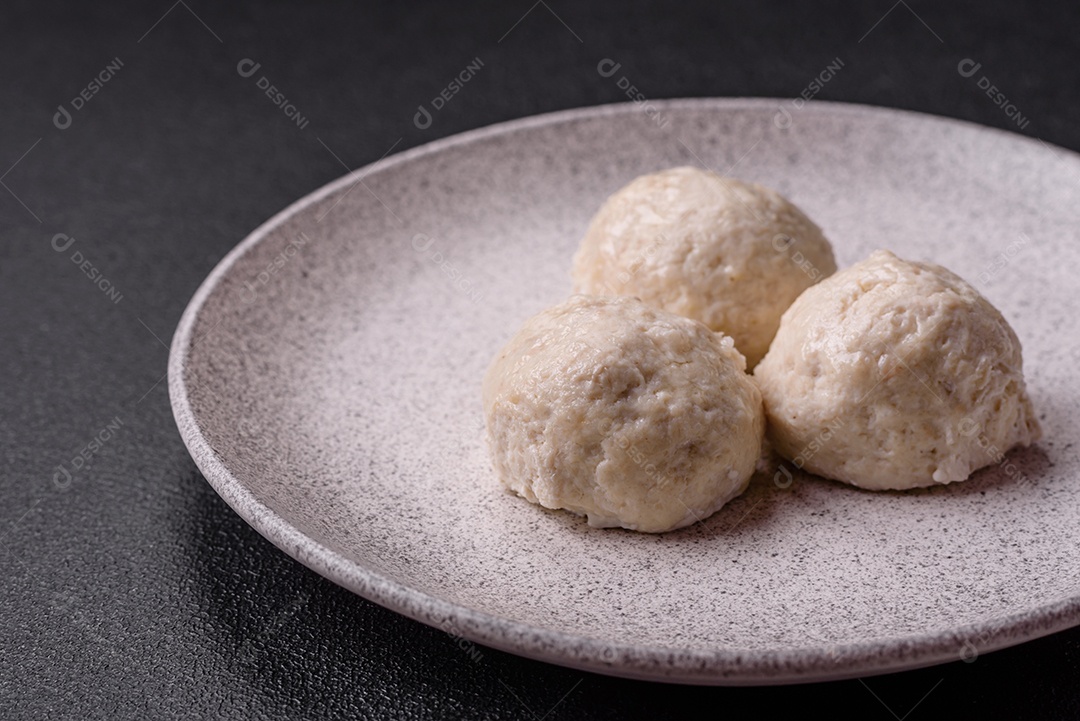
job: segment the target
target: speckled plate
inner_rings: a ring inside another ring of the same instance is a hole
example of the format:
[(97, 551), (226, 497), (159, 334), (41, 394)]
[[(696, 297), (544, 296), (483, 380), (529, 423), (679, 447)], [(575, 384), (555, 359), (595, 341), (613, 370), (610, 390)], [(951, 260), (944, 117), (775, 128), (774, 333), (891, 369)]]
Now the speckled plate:
[[(1080, 622), (1080, 389), (1080, 319), (1075, 298), (1080, 245), (1076, 240), (1079, 156), (1012, 134), (920, 114), (835, 104), (727, 99), (619, 105), (551, 114), (470, 132), (386, 158), (304, 197), (259, 228), (224, 259), (195, 294), (175, 334), (169, 364), (169, 389), (180, 432), (205, 477), (237, 512), (288, 555), (360, 595), (462, 638), (546, 661), (629, 677), (707, 684), (781, 683), (858, 676), (957, 660), (1044, 635)], [(606, 196), (637, 175), (689, 163), (777, 187), (823, 226), (843, 267), (884, 246), (906, 257), (938, 261), (972, 281), (1005, 313), (1023, 341), (1028, 380), (1046, 439), (954, 486), (907, 493), (872, 493), (801, 475), (760, 474), (747, 493), (698, 526), (661, 536), (590, 528), (576, 516), (543, 510), (499, 489), (483, 449), (480, 379), (491, 357), (525, 319), (568, 295), (570, 259), (590, 217)]]

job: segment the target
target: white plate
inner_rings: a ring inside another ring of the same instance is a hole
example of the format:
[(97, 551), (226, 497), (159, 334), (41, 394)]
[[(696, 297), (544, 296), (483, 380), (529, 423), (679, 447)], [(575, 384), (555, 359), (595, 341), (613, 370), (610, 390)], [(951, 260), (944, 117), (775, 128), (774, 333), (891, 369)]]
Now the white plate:
[[(1078, 332), (1077, 155), (1021, 137), (960, 122), (891, 110), (812, 102), (799, 110), (784, 101), (719, 99), (601, 107), (542, 116), (466, 133), (388, 158), (328, 185), (274, 216), (225, 258), (196, 293), (175, 334), (169, 364), (170, 394), (181, 435), (206, 478), (243, 518), (298, 561), (371, 600), (466, 639), (551, 662), (629, 677), (716, 684), (775, 683), (848, 677), (950, 661), (1044, 635), (1080, 622), (1080, 462), (1077, 445)], [(770, 474), (756, 478), (748, 492), (702, 524), (661, 536), (593, 529), (567, 513), (545, 511), (499, 489), (483, 448), (479, 381), (491, 357), (525, 318), (568, 295), (570, 258), (590, 217), (606, 196), (637, 175), (680, 164), (695, 164), (779, 188), (824, 228), (843, 267), (884, 246), (907, 258), (938, 261), (976, 284), (1008, 317), (1024, 343), (1025, 369), (1046, 439), (962, 484), (918, 492), (876, 494), (805, 476), (777, 485)]]

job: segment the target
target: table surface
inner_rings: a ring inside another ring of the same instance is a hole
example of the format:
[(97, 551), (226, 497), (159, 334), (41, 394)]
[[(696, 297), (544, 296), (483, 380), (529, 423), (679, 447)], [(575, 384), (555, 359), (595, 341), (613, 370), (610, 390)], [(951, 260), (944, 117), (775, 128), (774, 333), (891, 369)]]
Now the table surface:
[[(0, 708), (4, 717), (139, 717), (666, 718), (706, 705), (768, 712), (799, 706), (864, 718), (925, 718), (954, 713), (1063, 718), (1080, 715), (1080, 628), (961, 662), (888, 676), (778, 688), (696, 688), (616, 679), (543, 664), (485, 648), (474, 654), (443, 633), (358, 598), (292, 561), (249, 527), (207, 485), (183, 446), (172, 418), (164, 377), (170, 336), (194, 290), (225, 253), (263, 220), (312, 189), (383, 155), (476, 127), (548, 111), (628, 100), (624, 91), (595, 69), (608, 58), (649, 98), (720, 96), (816, 97), (923, 111), (1021, 132), (1067, 148), (1080, 149), (1075, 48), (1080, 6), (1034, 8), (1007, 1), (946, 6), (920, 0), (729, 7), (719, 3), (571, 3), (553, 0), (472, 4), (242, 3), (227, 7), (198, 0), (159, 3), (7, 4), (0, 35), (5, 91), (0, 121), (0, 435), (5, 462), (0, 467), (0, 561), (6, 587), (0, 598)], [(426, 121), (413, 119), (476, 58), (483, 67)], [(810, 81), (838, 57), (843, 69), (817, 90)], [(979, 87), (984, 76), (1008, 99), (1005, 104)]]

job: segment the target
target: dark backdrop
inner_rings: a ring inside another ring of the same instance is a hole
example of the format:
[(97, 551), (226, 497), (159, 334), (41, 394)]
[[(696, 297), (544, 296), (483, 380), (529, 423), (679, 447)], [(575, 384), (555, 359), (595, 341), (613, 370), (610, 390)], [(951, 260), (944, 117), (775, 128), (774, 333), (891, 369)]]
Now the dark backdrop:
[[(583, 718), (674, 717), (702, 703), (719, 715), (733, 708), (768, 714), (782, 708), (873, 718), (929, 718), (949, 713), (1074, 717), (1080, 714), (1080, 629), (965, 662), (865, 680), (769, 689), (691, 688), (619, 680), (550, 666), (483, 648), (479, 663), (447, 636), (355, 597), (289, 559), (247, 526), (205, 483), (177, 435), (163, 379), (170, 335), (193, 291), (224, 254), (260, 222), (295, 199), (346, 172), (323, 143), (352, 168), (375, 160), (400, 137), (396, 151), (471, 128), (546, 111), (625, 100), (621, 90), (595, 70), (600, 59), (611, 57), (646, 96), (796, 96), (835, 57), (845, 65), (818, 97), (925, 111), (1011, 129), (1017, 124), (957, 66), (971, 58), (1028, 121), (1023, 133), (1080, 149), (1076, 4), (1032, 8), (1018, 2), (932, 3), (927, 0), (774, 4), (518, 1), (475, 4), (242, 3), (229, 8), (203, 0), (63, 5), (5, 2), (0, 27), (3, 94), (0, 114), (0, 432), (4, 460), (0, 473), (0, 715), (7, 717), (237, 717)], [(474, 57), (484, 68), (421, 130), (412, 118)], [(256, 86), (265, 75), (303, 118), (292, 119)], [(67, 479), (55, 474), (59, 463), (73, 468), (81, 451), (91, 457)], [(261, 64), (257, 74), (245, 79), (236, 68), (243, 58)]]

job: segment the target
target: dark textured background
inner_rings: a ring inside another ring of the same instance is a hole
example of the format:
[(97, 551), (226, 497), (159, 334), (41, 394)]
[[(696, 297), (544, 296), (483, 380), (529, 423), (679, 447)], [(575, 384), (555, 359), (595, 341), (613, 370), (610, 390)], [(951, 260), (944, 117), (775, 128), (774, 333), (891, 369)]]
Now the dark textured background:
[[(204, 482), (176, 433), (163, 380), (170, 335), (196, 286), (231, 247), (274, 211), (345, 172), (323, 142), (353, 168), (377, 159), (400, 137), (396, 150), (490, 123), (552, 110), (626, 100), (614, 83), (595, 72), (599, 59), (614, 58), (647, 96), (795, 96), (836, 56), (846, 64), (818, 97), (925, 111), (1007, 128), (1014, 124), (956, 65), (972, 57), (1030, 121), (1025, 133), (1080, 149), (1080, 68), (1074, 51), (1080, 8), (1029, 8), (1009, 1), (948, 6), (923, 0), (730, 7), (721, 3), (659, 3), (634, 0), (593, 6), (563, 1), (363, 7), (342, 2), (280, 2), (224, 8), (202, 0), (73, 6), (5, 2), (0, 28), (3, 104), (0, 110), (0, 442), (4, 455), (0, 478), (0, 717), (175, 717), (664, 718), (696, 707), (766, 713), (789, 707), (864, 718), (931, 718), (947, 713), (1074, 718), (1080, 715), (1080, 629), (961, 663), (863, 680), (770, 689), (692, 688), (625, 681), (558, 668), (483, 648), (478, 661), (446, 635), (357, 598), (292, 561), (248, 527)], [(485, 67), (423, 130), (414, 127), (412, 116), (476, 56)], [(235, 68), (250, 57), (310, 122), (301, 130)], [(61, 131), (52, 117), (116, 57), (124, 66)], [(52, 477), (111, 422), (115, 431), (65, 488)], [(114, 304), (69, 258), (77, 249), (123, 296)], [(58, 232), (77, 239), (65, 253), (50, 247)]]

